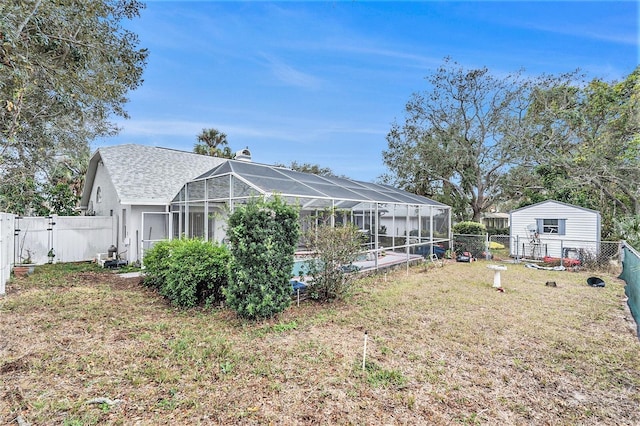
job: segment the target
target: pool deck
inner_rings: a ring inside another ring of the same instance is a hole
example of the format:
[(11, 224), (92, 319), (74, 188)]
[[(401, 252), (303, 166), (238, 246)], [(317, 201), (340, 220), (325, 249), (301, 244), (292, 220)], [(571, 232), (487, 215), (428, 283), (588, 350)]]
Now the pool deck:
[[(384, 269), (405, 264), (408, 262), (413, 263), (420, 262), (424, 259), (422, 255), (409, 254), (409, 255), (402, 253), (388, 252), (383, 256), (378, 256), (377, 261), (377, 269)], [(363, 261), (357, 261), (353, 263), (356, 266), (362, 271), (376, 270), (376, 260), (365, 260)]]
[[(377, 268), (376, 265), (376, 260), (365, 260), (353, 262), (353, 265), (357, 267), (359, 272), (370, 272), (378, 270), (382, 270), (406, 264), (408, 260), (410, 264), (415, 264), (424, 261), (424, 256), (412, 254), (408, 255), (404, 253), (386, 252), (385, 256), (378, 256), (377, 261)], [(295, 276), (294, 279), (304, 282), (310, 277), (305, 277)]]

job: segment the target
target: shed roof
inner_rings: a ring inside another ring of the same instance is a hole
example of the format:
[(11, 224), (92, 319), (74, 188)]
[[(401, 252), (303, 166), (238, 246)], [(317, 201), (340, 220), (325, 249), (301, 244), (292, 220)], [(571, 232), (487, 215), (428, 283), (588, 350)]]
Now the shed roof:
[(90, 160), (80, 204), (85, 209), (88, 205), (94, 180), (99, 162), (102, 162), (115, 188), (121, 204), (147, 205), (157, 205), (168, 204), (185, 183), (226, 161), (222, 158), (200, 155), (194, 153), (165, 148), (132, 144), (114, 146), (99, 148), (92, 156)]
[(600, 215), (600, 212), (598, 211), (583, 207), (563, 202), (555, 200), (547, 200), (519, 208), (511, 211), (510, 214), (531, 208), (541, 206), (545, 204), (557, 204), (589, 212)]

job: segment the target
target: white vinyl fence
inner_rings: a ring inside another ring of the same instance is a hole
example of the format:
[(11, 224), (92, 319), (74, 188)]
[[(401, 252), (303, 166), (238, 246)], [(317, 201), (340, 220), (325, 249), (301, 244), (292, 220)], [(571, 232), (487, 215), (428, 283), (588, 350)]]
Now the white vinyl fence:
[(111, 245), (116, 243), (116, 234), (115, 217), (91, 216), (58, 216), (54, 215), (50, 217), (15, 217), (15, 223), (14, 258), (12, 263), (20, 263), (30, 256), (33, 264), (43, 264), (51, 261), (55, 263), (64, 262), (88, 261), (96, 259), (98, 253), (106, 253)]
[(13, 262), (14, 254), (14, 214), (0, 213), (0, 296), (5, 294), (5, 286), (10, 277), (11, 270), (11, 266)]
[(23, 217), (6, 213), (0, 213), (0, 295), (5, 295), (5, 286), (10, 277), (12, 266), (30, 259), (31, 263), (38, 264), (65, 262), (90, 261), (96, 259), (98, 253), (106, 253), (111, 245), (116, 244), (116, 224), (115, 217), (79, 216)]

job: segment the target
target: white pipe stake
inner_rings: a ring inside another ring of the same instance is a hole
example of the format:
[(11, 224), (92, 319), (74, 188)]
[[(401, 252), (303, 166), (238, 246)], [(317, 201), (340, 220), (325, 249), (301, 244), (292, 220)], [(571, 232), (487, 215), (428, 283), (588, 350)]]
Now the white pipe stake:
[(362, 370), (365, 371), (366, 359), (367, 345), (367, 341), (368, 335), (366, 331), (365, 330), (364, 339), (363, 360), (362, 361)]

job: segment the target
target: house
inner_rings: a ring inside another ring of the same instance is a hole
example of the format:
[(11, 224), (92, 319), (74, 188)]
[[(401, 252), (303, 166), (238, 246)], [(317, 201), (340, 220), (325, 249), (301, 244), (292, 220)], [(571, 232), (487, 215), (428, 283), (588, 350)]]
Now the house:
[(332, 176), (323, 176), (295, 171), (290, 169), (247, 161), (229, 160), (186, 184), (171, 202), (170, 212), (163, 223), (156, 217), (155, 228), (170, 228), (170, 233), (202, 238), (213, 241), (224, 241), (226, 237), (226, 215), (238, 204), (244, 203), (252, 197), (278, 195), (300, 208), (301, 227), (312, 226), (322, 217), (335, 223), (350, 223), (359, 228), (363, 236), (363, 247), (371, 251), (393, 251), (405, 256), (417, 253), (421, 247), (449, 241), (451, 225), (451, 208), (433, 200), (386, 185)]
[(523, 207), (510, 212), (510, 228), (511, 256), (541, 258), (546, 256), (558, 258), (577, 258), (586, 254), (597, 255), (600, 247), (601, 221), (601, 214), (597, 211), (553, 200), (549, 200)]
[[(90, 159), (80, 202), (80, 207), (85, 215), (108, 216), (115, 216), (117, 229), (115, 245), (121, 258), (131, 262), (139, 261), (141, 255), (142, 219), (142, 212), (166, 212), (171, 201), (186, 182), (212, 169), (225, 161), (225, 159), (158, 147), (128, 144), (99, 148)], [(102, 251), (107, 252), (108, 246)]]
[(488, 229), (500, 229), (500, 230), (509, 228), (509, 220), (510, 216), (509, 213), (499, 212), (490, 212), (481, 214), (481, 223)]
[(131, 262), (143, 260), (144, 251), (160, 240), (184, 236), (219, 242), (226, 241), (226, 218), (236, 205), (245, 203), (253, 197), (279, 195), (288, 202), (299, 206), (302, 224), (309, 225), (333, 211), (332, 222), (352, 223), (358, 227), (366, 238), (366, 248), (372, 252), (394, 251), (407, 262), (423, 246), (449, 241), (451, 225), (450, 207), (421, 196), (386, 185), (304, 173), (285, 168), (252, 162), (248, 149), (238, 152), (233, 160), (205, 156), (162, 148), (134, 145), (123, 145), (101, 148), (91, 157), (80, 205), (88, 215), (117, 216), (117, 250), (121, 258)]

